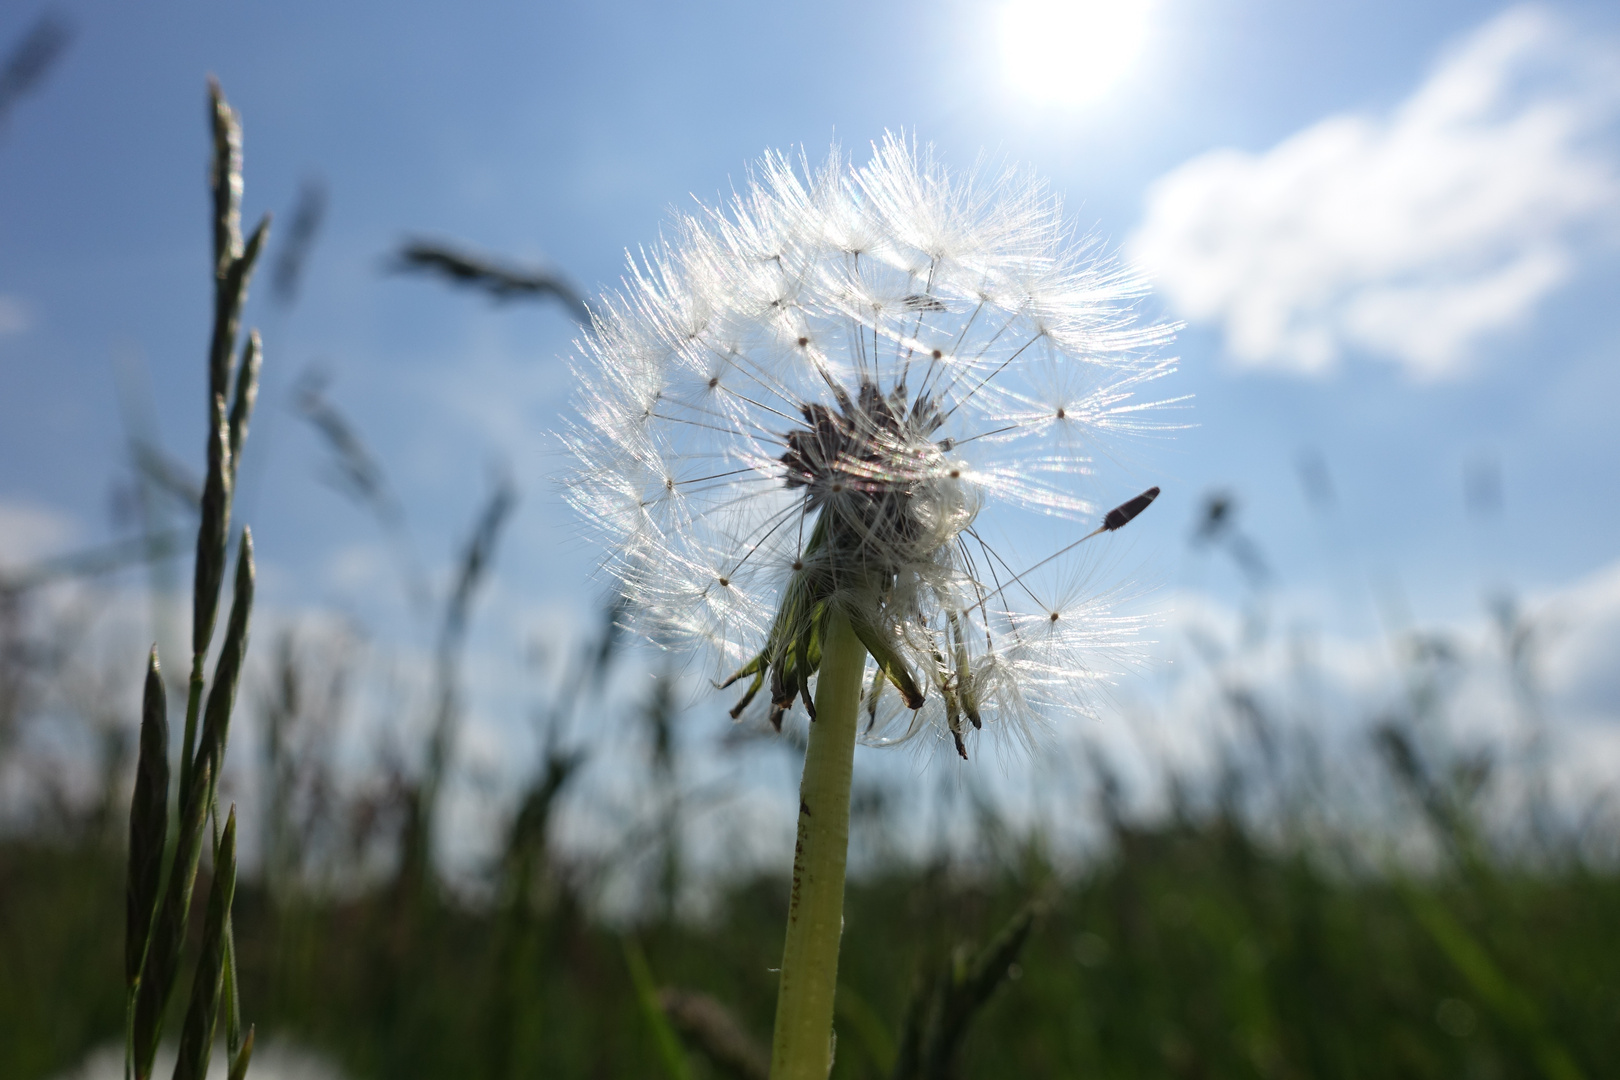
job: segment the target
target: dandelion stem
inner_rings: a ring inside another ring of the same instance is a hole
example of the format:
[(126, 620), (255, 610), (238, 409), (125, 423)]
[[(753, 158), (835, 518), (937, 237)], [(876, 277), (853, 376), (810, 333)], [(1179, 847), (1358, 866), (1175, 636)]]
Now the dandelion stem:
[(791, 901), (781, 969), (770, 1073), (772, 1080), (826, 1080), (831, 1066), (832, 1031), (848, 842), (850, 792), (855, 739), (866, 651), (846, 617), (835, 610), (828, 616), (816, 691), (816, 719), (811, 725), (802, 781)]

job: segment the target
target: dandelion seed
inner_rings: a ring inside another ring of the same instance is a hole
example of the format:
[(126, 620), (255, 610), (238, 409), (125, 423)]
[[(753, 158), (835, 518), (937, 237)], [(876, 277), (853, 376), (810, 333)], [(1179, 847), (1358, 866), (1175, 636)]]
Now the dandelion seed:
[[(1044, 186), (1023, 174), (953, 176), (912, 143), (890, 136), (857, 168), (836, 149), (820, 167), (769, 154), (728, 205), (677, 219), (671, 236), (632, 262), (623, 288), (596, 307), (595, 334), (580, 343), (581, 418), (567, 437), (577, 462), (569, 497), (603, 536), (637, 624), (664, 639), (709, 647), (719, 686), (741, 687), (733, 717), (758, 706), (775, 725), (800, 706), (814, 719), (812, 689), (831, 612), (846, 616), (870, 658), (863, 696), (866, 738), (886, 743), (934, 729), (966, 757), (968, 735), (988, 725), (1020, 730), (1038, 715), (1084, 708), (1090, 653), (1122, 628), (1096, 601), (1051, 586), (1079, 540), (1020, 568), (1009, 549), (1030, 533), (1016, 515), (1096, 522), (1096, 507), (1084, 496), (1098, 443), (1161, 426), (1134, 395), (1173, 368), (1155, 355), (1174, 328), (1140, 323), (1132, 309), (1144, 286), (1069, 229)], [(1157, 496), (1157, 487), (1111, 511), (1092, 535), (1121, 528)]]

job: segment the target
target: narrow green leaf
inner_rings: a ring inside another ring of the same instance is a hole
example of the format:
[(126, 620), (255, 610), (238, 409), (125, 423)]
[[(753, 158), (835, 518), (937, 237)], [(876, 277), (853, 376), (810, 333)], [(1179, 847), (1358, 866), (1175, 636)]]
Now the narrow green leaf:
[(236, 820), (234, 806), (229, 813), (215, 856), (214, 874), (208, 900), (201, 949), (183, 1029), (174, 1080), (206, 1080), (217, 1023), (219, 999), (225, 976), (226, 936), (236, 880), (235, 842), (236, 838)]
[(196, 758), (196, 738), (204, 688), (204, 668), (207, 657), (203, 654), (194, 654), (189, 680), (183, 736), (180, 749), (177, 797), (182, 799), (191, 790), (192, 772)]
[(737, 1080), (769, 1080), (770, 1056), (768, 1048), (758, 1042), (718, 999), (699, 992), (667, 988), (659, 993), (659, 1004), (664, 1014), (689, 1045), (708, 1058), (717, 1074)]
[(237, 257), (216, 280), (214, 325), (210, 354), (211, 387), (216, 394), (225, 395), (229, 384), (235, 343), (240, 330), (240, 318), (253, 272), (269, 231), (270, 217), (267, 213), (261, 220)]
[(1415, 915), (1451, 963), (1464, 977), (1489, 1008), (1525, 1041), (1546, 1080), (1584, 1080), (1584, 1074), (1568, 1051), (1549, 1031), (1535, 1002), (1524, 994), (1498, 966), (1484, 946), (1448, 911), (1444, 903), (1434, 896), (1406, 886), (1402, 891)]
[(257, 397), (262, 360), (262, 343), (258, 331), (251, 331), (243, 347), (241, 361), (238, 367), (233, 397), (228, 419), (228, 444), (230, 468), (233, 482)]
[(937, 1080), (953, 1075), (956, 1055), (973, 1019), (1008, 975), (1046, 905), (1037, 899), (1025, 905), (976, 956), (965, 944), (953, 954), (949, 970), (932, 982), (928, 1001), (915, 1015), (916, 1029), (908, 1029), (897, 1058), (895, 1078), (913, 1076)]
[(132, 1036), (136, 1080), (147, 1080), (151, 1075), (154, 1058), (162, 1033), (165, 1011), (174, 986), (189, 921), (190, 903), (203, 842), (212, 780), (211, 762), (200, 759), (194, 770), (190, 791), (184, 793), (179, 834), (161, 906), (156, 916), (137, 989)]
[(210, 644), (225, 570), (231, 509), (229, 435), (223, 393), (215, 393), (211, 399), (207, 470), (201, 502), (194, 579), (194, 614), (192, 648), (194, 656), (206, 655)]
[(678, 1038), (662, 1008), (658, 992), (644, 954), (636, 942), (628, 936), (623, 939), (623, 950), (641, 1011), (652, 1034), (663, 1067), (671, 1080), (690, 1080), (690, 1070)]
[(234, 923), (231, 913), (227, 910), (224, 931), (224, 1001), (226, 1012), (226, 1047), (229, 1055), (233, 1062), (242, 1045), (240, 994), (234, 937)]
[(197, 750), (197, 761), (211, 761), (216, 780), (222, 770), (230, 721), (248, 641), (255, 584), (255, 573), (251, 532), (244, 527), (239, 544), (233, 601), (224, 640), (215, 670), (213, 683), (209, 693)]
[(162, 859), (167, 838), (169, 770), (169, 732), (166, 708), (166, 695), (155, 645), (151, 650), (145, 682), (135, 787), (131, 805), (126, 893), (126, 984), (133, 986), (140, 973), (161, 883)]
[(233, 1055), (228, 1074), (228, 1080), (244, 1080), (253, 1052), (255, 1037), (255, 1030), (251, 1025), (247, 1031), (239, 1051)]
[(897, 1053), (894, 1041), (889, 1034), (884, 1021), (870, 1003), (847, 983), (839, 982), (835, 1002), (835, 1015), (845, 1020), (866, 1053), (881, 1074), (889, 1074), (895, 1066)]

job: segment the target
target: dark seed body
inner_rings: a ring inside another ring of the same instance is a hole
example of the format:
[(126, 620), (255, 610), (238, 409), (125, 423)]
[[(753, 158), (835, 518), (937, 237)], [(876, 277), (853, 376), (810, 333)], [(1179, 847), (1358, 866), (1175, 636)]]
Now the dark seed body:
[(1136, 497), (1116, 507), (1107, 514), (1102, 527), (1104, 531), (1114, 531), (1126, 525), (1150, 505), (1160, 493), (1160, 487), (1154, 486)]

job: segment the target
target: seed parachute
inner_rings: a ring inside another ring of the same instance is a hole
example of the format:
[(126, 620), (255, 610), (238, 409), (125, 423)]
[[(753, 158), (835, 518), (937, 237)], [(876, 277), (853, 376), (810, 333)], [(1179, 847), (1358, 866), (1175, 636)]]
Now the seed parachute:
[[(858, 168), (835, 149), (820, 167), (771, 154), (727, 206), (677, 218), (667, 239), (632, 262), (622, 290), (603, 299), (575, 363), (581, 417), (567, 437), (576, 462), (569, 497), (609, 544), (608, 570), (620, 581), (637, 627), (671, 646), (694, 641), (709, 649), (718, 685), (741, 688), (732, 716), (761, 714), (777, 727), (797, 707), (814, 719), (813, 688), (830, 613), (846, 615), (870, 657), (862, 702), (869, 741), (896, 741), (933, 729), (966, 757), (968, 734), (996, 721), (1022, 732), (1030, 721), (1088, 708), (1098, 653), (1131, 632), (1075, 568), (1077, 540), (1044, 553), (1021, 550), (1055, 518), (1096, 522), (1097, 447), (1167, 426), (1136, 393), (1173, 369), (1158, 353), (1175, 329), (1137, 319), (1142, 282), (1071, 231), (1043, 184), (1019, 172), (954, 177), (908, 140), (891, 136)], [(1152, 502), (1157, 487), (1111, 511), (1095, 534), (1118, 529)]]

